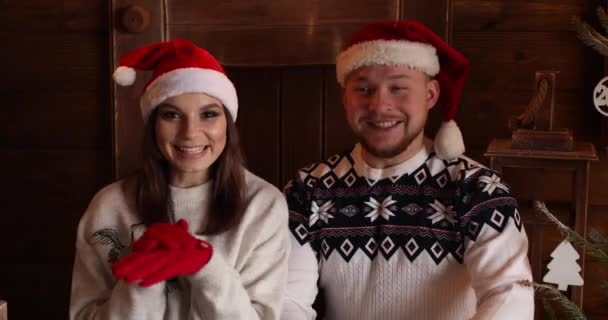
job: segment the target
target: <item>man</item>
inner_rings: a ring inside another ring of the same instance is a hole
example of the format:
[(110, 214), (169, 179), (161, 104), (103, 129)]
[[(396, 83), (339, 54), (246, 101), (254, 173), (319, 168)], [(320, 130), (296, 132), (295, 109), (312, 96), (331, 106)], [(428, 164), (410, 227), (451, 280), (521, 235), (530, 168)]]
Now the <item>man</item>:
[[(508, 187), (496, 173), (462, 155), (464, 146), (460, 132), (453, 120), (469, 66), (467, 59), (422, 25), (413, 21), (381, 21), (365, 25), (337, 57), (337, 78), (343, 89), (343, 103), (348, 122), (359, 141), (353, 149), (302, 169), (284, 189), (289, 208), (292, 239), (288, 289), (283, 314), (284, 319), (314, 319), (316, 314), (312, 307), (317, 294), (317, 285), (323, 289), (326, 319), (532, 319), (534, 311), (532, 280), (527, 254), (528, 244), (516, 203)], [(426, 141), (423, 134), (429, 111), (440, 99), (442, 103), (444, 120), (433, 144)]]

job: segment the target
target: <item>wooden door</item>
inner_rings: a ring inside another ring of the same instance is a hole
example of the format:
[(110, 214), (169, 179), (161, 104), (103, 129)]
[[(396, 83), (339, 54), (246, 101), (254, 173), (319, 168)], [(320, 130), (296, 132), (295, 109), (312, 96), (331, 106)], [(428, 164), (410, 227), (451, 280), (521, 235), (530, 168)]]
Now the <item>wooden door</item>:
[[(340, 98), (340, 90), (335, 79), (335, 56), (352, 33), (366, 23), (374, 20), (412, 18), (427, 24), (438, 33), (450, 39), (451, 0), (424, 1), (418, 0), (287, 0), (277, 1), (267, 0), (251, 1), (229, 0), (224, 1), (168, 0), (163, 2), (148, 0), (113, 0), (112, 55), (114, 68), (121, 54), (148, 43), (180, 37), (191, 41), (209, 50), (226, 66), (228, 75), (235, 84), (239, 98), (238, 124), (249, 169), (280, 188), (301, 167), (352, 146), (354, 139), (344, 119)], [(114, 174), (117, 179), (137, 169), (139, 161), (139, 143), (142, 125), (137, 102), (144, 80), (140, 79), (132, 88), (114, 88)]]

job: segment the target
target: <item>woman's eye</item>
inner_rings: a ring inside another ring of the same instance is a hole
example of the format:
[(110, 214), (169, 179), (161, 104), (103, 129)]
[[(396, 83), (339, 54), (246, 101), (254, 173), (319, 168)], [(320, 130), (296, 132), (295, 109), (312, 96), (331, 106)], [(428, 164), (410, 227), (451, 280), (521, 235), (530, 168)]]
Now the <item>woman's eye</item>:
[(179, 118), (179, 114), (177, 112), (169, 111), (163, 111), (165, 112), (161, 112), (161, 118), (166, 120), (170, 120), (177, 119)]
[(220, 114), (216, 111), (206, 111), (201, 114), (202, 119), (203, 118), (211, 118), (216, 117)]

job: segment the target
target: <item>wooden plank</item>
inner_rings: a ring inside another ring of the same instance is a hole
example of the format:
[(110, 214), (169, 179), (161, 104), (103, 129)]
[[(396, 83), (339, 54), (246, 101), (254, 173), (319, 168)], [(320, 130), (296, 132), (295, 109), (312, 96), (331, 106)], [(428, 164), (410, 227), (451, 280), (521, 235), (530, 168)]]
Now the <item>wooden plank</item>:
[(342, 102), (342, 90), (337, 82), (336, 77), (335, 67), (325, 67), (325, 87), (324, 120), (323, 124), (324, 130), (324, 141), (323, 158), (327, 158), (334, 154), (344, 151), (353, 147), (356, 142), (356, 140), (346, 120)]
[[(591, 163), (590, 173), (590, 191), (589, 198), (590, 204), (595, 205), (601, 205), (608, 206), (608, 188), (606, 188), (606, 184), (608, 181), (608, 160), (605, 153), (602, 153), (600, 161)], [(608, 217), (608, 210), (606, 214)]]
[[(0, 232), (0, 242), (12, 244), (3, 248), (2, 257), (8, 261), (12, 259), (36, 261), (58, 258), (72, 259), (77, 224), (93, 196), (100, 188), (110, 182), (110, 149), (52, 150), (44, 151), (39, 149), (23, 150), (10, 150), (2, 149), (0, 153), (0, 166), (13, 168), (4, 172), (3, 180), (6, 185), (11, 186), (3, 191), (4, 197), (11, 201), (4, 201), (0, 207), (0, 211), (6, 213), (2, 219), (2, 232)], [(15, 239), (26, 239), (22, 241), (15, 241)]]
[(557, 68), (560, 72), (557, 79), (557, 86), (558, 90), (581, 88), (587, 82), (586, 77), (596, 69), (600, 58), (587, 56), (588, 50), (576, 37), (574, 32), (566, 34), (562, 32), (465, 32), (454, 29), (454, 46), (470, 59), (472, 66), (470, 78), (467, 85), (474, 88), (479, 92), (487, 91), (492, 89), (508, 91), (531, 88), (536, 70), (548, 70)]
[(73, 261), (65, 262), (47, 261), (43, 263), (35, 263), (8, 261), (3, 259), (0, 265), (0, 283), (2, 283), (2, 295), (10, 306), (10, 320), (15, 319), (66, 319), (69, 307), (70, 286)]
[(6, 31), (25, 32), (29, 32), (56, 33), (60, 32), (61, 26), (62, 0), (31, 0), (27, 1), (15, 0), (5, 0), (0, 3), (0, 30)]
[(350, 36), (364, 24), (362, 23), (350, 23), (341, 25), (299, 26), (271, 26), (233, 25), (229, 26), (221, 25), (202, 26), (198, 25), (171, 25), (171, 38), (184, 38), (206, 48), (218, 58), (223, 64), (233, 66), (286, 66), (303, 65), (334, 64), (336, 56)]
[(71, 31), (103, 32), (104, 38), (109, 26), (109, 3), (104, 0), (89, 0), (85, 1), (77, 0), (63, 0), (62, 25), (62, 32)]
[(280, 76), (277, 69), (263, 68), (231, 68), (227, 70), (228, 75), (235, 85), (239, 99), (239, 107), (237, 123), (248, 168), (253, 172), (276, 186), (280, 188), (280, 145)]
[(0, 148), (78, 148), (107, 147), (109, 143), (110, 121), (107, 110), (108, 96), (102, 96), (101, 91), (95, 92), (70, 91), (44, 92), (3, 93), (0, 88), (0, 93), (3, 97), (4, 111), (4, 116), (12, 121), (6, 121), (0, 128)]
[[(604, 319), (608, 318), (608, 308), (605, 307), (608, 305), (608, 296), (602, 286), (602, 281), (608, 280), (608, 269), (605, 264), (592, 257), (588, 256), (585, 275), (585, 286), (583, 302), (583, 308), (588, 319)], [(588, 227), (596, 230), (605, 237), (608, 237), (608, 206), (604, 205), (599, 206), (590, 204), (588, 218)]]
[[(460, 105), (460, 109), (456, 119), (463, 134), (467, 148), (486, 147), (493, 138), (511, 138), (511, 130), (507, 127), (508, 119), (522, 113), (533, 93), (531, 89), (521, 90), (503, 90), (499, 88), (486, 88), (469, 81), (465, 87), (463, 96)], [(596, 135), (599, 124), (593, 106), (581, 102), (592, 98), (583, 88), (574, 90), (561, 90), (557, 92), (557, 102), (554, 115), (554, 127), (559, 128), (569, 128), (573, 131), (575, 140), (592, 140)], [(441, 106), (436, 106), (430, 113), (429, 118), (432, 124), (428, 131), (432, 136), (436, 131), (441, 119)]]
[(452, 9), (454, 0), (439, 0), (427, 1), (401, 0), (399, 19), (412, 19), (420, 22), (424, 24), (449, 43), (451, 42), (452, 16)]
[[(9, 43), (18, 49), (18, 54), (9, 50), (0, 50), (0, 58), (2, 71), (4, 79), (10, 79), (10, 83), (2, 87), (2, 92), (26, 92), (30, 95), (34, 88), (38, 92), (79, 91), (85, 91), (89, 92), (101, 89), (107, 90), (107, 84), (101, 85), (110, 76), (105, 72), (100, 76), (100, 70), (107, 67), (107, 53), (104, 53), (105, 41), (86, 33), (47, 34), (41, 33), (30, 33), (8, 32), (0, 31), (0, 42)], [(45, 52), (41, 60), (41, 50)]]
[(592, 6), (588, 1), (557, 0), (536, 0), (532, 1), (526, 0), (487, 0), (483, 1), (469, 0), (454, 0), (454, 27), (459, 31), (511, 31), (526, 32), (551, 31), (572, 32), (571, 18), (576, 15), (585, 15)]
[(320, 25), (347, 22), (364, 22), (397, 17), (399, 0), (362, 0), (358, 1), (340, 0), (321, 0), (245, 1), (236, 0), (214, 1), (173, 0), (169, 3), (170, 23), (172, 27), (176, 25), (232, 25), (265, 26), (309, 26), (313, 28)]
[[(141, 166), (140, 149), (143, 132), (143, 122), (139, 108), (139, 97), (147, 78), (139, 72), (135, 82), (130, 88), (120, 88), (111, 81), (112, 109), (113, 155), (113, 175), (117, 178), (126, 176)], [(127, 33), (122, 26), (117, 25), (122, 10), (129, 5), (134, 4), (129, 0), (111, 0), (111, 28), (110, 67), (107, 71), (111, 75), (117, 66), (119, 58), (126, 53), (148, 44), (164, 40), (163, 18), (164, 14), (160, 1), (146, 0), (140, 0), (137, 4), (150, 12), (150, 22), (148, 28), (140, 33)]]
[(281, 109), (282, 113), (281, 122), (281, 162), (282, 174), (280, 180), (282, 185), (296, 175), (298, 169), (321, 159), (322, 153), (322, 130), (323, 90), (324, 80), (322, 67), (300, 67), (296, 68), (285, 68), (281, 70)]
[[(599, 160), (597, 153), (593, 144), (586, 142), (576, 142), (572, 151), (559, 151), (537, 150), (523, 150), (511, 148), (511, 141), (508, 139), (495, 139), (488, 147), (486, 156), (505, 157), (509, 157), (527, 159), (553, 159), (567, 161), (595, 161)], [(557, 161), (554, 165), (559, 166)]]

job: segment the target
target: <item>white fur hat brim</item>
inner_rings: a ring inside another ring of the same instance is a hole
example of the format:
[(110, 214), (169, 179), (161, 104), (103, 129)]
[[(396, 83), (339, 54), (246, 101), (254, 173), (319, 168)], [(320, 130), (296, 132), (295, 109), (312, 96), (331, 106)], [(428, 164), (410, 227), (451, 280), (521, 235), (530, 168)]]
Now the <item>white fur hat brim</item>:
[(436, 50), (436, 48), (429, 44), (404, 40), (373, 40), (359, 43), (351, 46), (339, 54), (336, 61), (336, 66), (337, 80), (343, 88), (346, 78), (351, 72), (364, 66), (377, 65), (404, 65), (420, 71), (432, 77), (438, 74), (440, 70), (440, 65)]
[(226, 107), (232, 117), (233, 121), (236, 121), (238, 109), (238, 99), (235, 87), (225, 74), (211, 69), (195, 68), (181, 68), (173, 70), (162, 75), (149, 84), (144, 93), (140, 99), (140, 105), (143, 118), (145, 122), (152, 111), (166, 99), (185, 93), (203, 93), (216, 98)]

